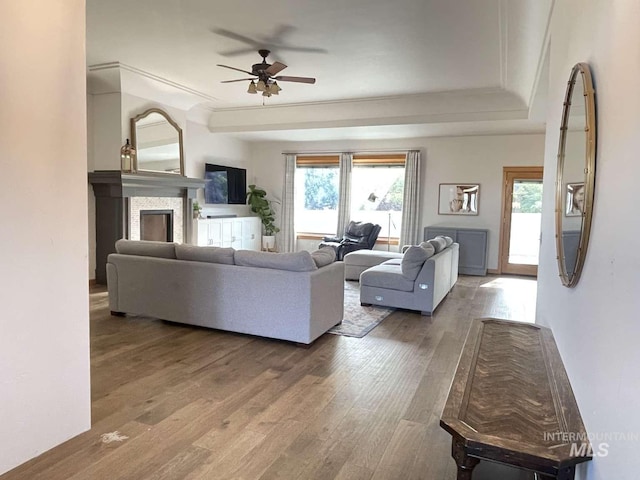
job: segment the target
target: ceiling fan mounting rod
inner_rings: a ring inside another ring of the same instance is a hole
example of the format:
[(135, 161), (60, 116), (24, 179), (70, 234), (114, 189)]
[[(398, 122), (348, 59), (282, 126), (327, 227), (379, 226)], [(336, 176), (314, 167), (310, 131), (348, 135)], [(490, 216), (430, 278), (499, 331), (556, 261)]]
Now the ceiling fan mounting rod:
[(270, 51), (266, 49), (260, 49), (258, 52), (261, 57), (263, 57), (263, 63), (266, 63), (266, 58), (270, 53)]

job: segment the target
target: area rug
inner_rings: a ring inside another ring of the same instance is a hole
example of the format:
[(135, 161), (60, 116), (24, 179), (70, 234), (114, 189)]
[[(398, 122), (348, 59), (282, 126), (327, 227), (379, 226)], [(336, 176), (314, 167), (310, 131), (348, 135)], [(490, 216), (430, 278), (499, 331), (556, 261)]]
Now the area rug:
[(364, 307), (360, 305), (360, 300), (359, 283), (352, 281), (344, 281), (344, 314), (342, 323), (332, 328), (328, 333), (352, 337), (361, 338), (366, 335), (378, 325), (391, 313), (396, 309), (391, 308), (379, 307), (372, 306), (370, 307)]

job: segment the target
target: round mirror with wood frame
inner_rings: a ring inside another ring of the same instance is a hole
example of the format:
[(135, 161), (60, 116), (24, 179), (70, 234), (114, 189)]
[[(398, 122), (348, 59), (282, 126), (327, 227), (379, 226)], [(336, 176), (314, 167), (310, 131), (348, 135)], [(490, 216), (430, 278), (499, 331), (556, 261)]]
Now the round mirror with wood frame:
[(586, 63), (578, 63), (572, 69), (566, 92), (561, 121), (556, 184), (556, 239), (559, 274), (563, 285), (567, 287), (574, 287), (578, 282), (584, 265), (589, 239), (592, 216), (595, 181), (596, 141), (596, 126), (595, 95), (590, 68)]

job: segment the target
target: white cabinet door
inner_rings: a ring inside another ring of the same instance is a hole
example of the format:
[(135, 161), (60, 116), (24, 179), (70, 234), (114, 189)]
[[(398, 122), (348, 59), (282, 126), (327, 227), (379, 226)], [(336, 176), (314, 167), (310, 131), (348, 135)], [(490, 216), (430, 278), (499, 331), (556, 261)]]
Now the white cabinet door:
[(261, 250), (261, 223), (259, 217), (246, 217), (242, 218), (243, 228), (243, 248), (249, 250)]
[(233, 229), (234, 229), (233, 225), (234, 219), (223, 219), (217, 221), (220, 222), (222, 235), (221, 236), (222, 239), (221, 244), (222, 247), (227, 248), (232, 247), (233, 241)]
[(233, 219), (232, 224), (231, 233), (232, 231), (231, 238), (231, 247), (235, 249), (243, 249), (243, 223), (241, 218), (236, 218), (238, 219)]
[(222, 247), (222, 225), (220, 222), (213, 220), (205, 220), (207, 223), (207, 241), (206, 245), (211, 246)]
[(261, 223), (259, 217), (240, 217), (238, 218), (216, 219), (202, 219), (194, 221), (194, 231), (193, 238), (196, 245), (222, 247), (238, 249), (257, 250), (261, 250)]

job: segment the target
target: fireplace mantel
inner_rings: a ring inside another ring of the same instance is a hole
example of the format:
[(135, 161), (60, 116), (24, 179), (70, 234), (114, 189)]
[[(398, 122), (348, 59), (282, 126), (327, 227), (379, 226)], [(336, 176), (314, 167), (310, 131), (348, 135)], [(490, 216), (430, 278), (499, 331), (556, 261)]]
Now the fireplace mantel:
[(124, 173), (120, 171), (109, 170), (107, 171), (97, 171), (89, 173), (89, 180), (93, 187), (95, 196), (103, 197), (126, 198), (139, 196), (176, 197), (196, 198), (197, 189), (204, 188), (205, 180), (186, 177), (180, 175), (140, 173)]
[(131, 199), (137, 197), (175, 197), (184, 198), (181, 218), (183, 218), (182, 235), (186, 242), (189, 242), (192, 217), (192, 200), (196, 198), (197, 189), (205, 187), (205, 180), (186, 177), (179, 175), (143, 173), (126, 173), (111, 170), (90, 172), (89, 181), (92, 185), (96, 200), (96, 282), (100, 284), (106, 284), (106, 266), (107, 256), (115, 251), (115, 242), (121, 238), (130, 238), (129, 229), (130, 225), (129, 218)]

